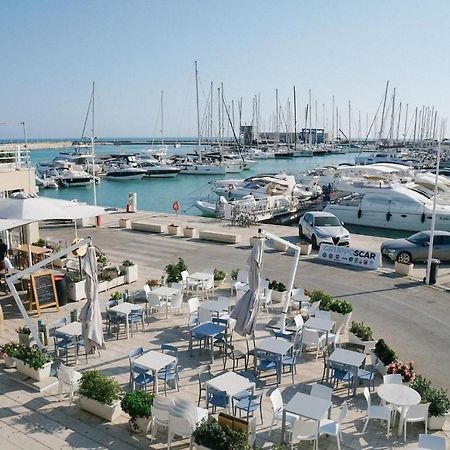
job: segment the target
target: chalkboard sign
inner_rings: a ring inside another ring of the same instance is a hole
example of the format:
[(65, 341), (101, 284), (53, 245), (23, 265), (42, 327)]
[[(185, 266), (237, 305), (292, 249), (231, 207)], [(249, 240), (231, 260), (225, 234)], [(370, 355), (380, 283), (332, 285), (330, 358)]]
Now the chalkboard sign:
[(36, 309), (39, 316), (41, 308), (42, 309), (55, 306), (59, 312), (59, 306), (57, 294), (54, 277), (52, 272), (40, 272), (31, 275), (31, 280), (32, 290), (29, 308), (30, 311)]

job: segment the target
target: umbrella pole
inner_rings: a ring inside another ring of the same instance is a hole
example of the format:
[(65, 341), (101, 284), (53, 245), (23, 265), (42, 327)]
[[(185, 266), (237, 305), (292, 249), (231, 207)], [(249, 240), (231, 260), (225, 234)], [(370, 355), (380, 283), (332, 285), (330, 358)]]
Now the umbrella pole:
[(74, 224), (75, 234), (75, 238), (78, 239), (78, 234), (77, 223), (77, 219), (74, 219)]
[(31, 225), (29, 224), (27, 225), (26, 226), (27, 235), (28, 253), (28, 267), (32, 267), (33, 263), (32, 262), (32, 256), (31, 237)]
[(283, 310), (280, 321), (280, 329), (283, 334), (285, 330), (287, 314), (289, 306), (292, 291), (295, 277), (297, 271), (298, 263), (300, 255), (300, 249), (298, 246), (294, 253), (294, 260), (291, 268), (286, 295), (285, 302), (283, 308)]

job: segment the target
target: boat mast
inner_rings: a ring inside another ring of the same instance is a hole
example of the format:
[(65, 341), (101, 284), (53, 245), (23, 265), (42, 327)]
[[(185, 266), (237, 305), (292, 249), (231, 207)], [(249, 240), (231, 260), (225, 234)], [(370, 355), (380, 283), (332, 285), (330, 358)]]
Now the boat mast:
[(406, 141), (407, 129), (408, 113), (409, 105), (408, 102), (406, 106), (405, 117), (404, 129), (403, 138), (403, 146), (405, 146)]
[(210, 89), (210, 109), (209, 107), (210, 113), (210, 131), (209, 135), (210, 145), (212, 145), (213, 135), (213, 91), (213, 83), (211, 80)]
[(309, 89), (309, 142), (310, 148), (312, 145), (312, 133), (311, 135), (312, 129), (312, 116), (311, 112), (312, 107), (311, 100), (311, 89)]
[(161, 147), (164, 148), (164, 118), (163, 101), (163, 90), (161, 90)]
[(384, 96), (382, 112), (381, 118), (381, 122), (379, 134), (378, 142), (381, 142), (383, 129), (384, 125), (384, 120), (386, 103), (388, 90), (389, 83), (389, 79), (386, 84), (385, 92)]
[(278, 93), (278, 89), (276, 89), (276, 118), (275, 116), (276, 124), (276, 128), (275, 132), (276, 140), (276, 147), (278, 150), (279, 142), (279, 104)]
[(393, 147), (394, 129), (394, 125), (395, 105), (395, 100), (396, 88), (394, 88), (393, 93), (392, 102), (391, 121), (389, 135), (389, 147)]
[(318, 111), (317, 100), (315, 100), (315, 145), (316, 147), (318, 142), (317, 140), (317, 136), (318, 118)]
[(348, 146), (349, 150), (351, 147), (352, 142), (351, 137), (351, 102), (349, 99), (348, 108), (348, 113), (349, 129)]
[(402, 105), (402, 101), (401, 103), (400, 101), (399, 106), (398, 122), (397, 125), (396, 140), (397, 146), (399, 143), (399, 137), (400, 123), (401, 119)]
[(332, 99), (332, 130), (331, 137), (332, 145), (334, 145), (334, 141), (335, 123), (335, 98), (333, 94)]
[(413, 148), (415, 148), (416, 143), (416, 139), (417, 121), (418, 107), (416, 107), (415, 110), (414, 131), (413, 134)]
[(95, 167), (95, 81), (93, 81), (92, 88), (92, 129), (91, 142), (92, 164), (93, 186), (93, 194), (94, 206), (97, 206), (96, 186)]
[(296, 94), (296, 89), (294, 84), (293, 89), (293, 98), (294, 106), (293, 104), (294, 110), (294, 151), (296, 151), (297, 147), (297, 113)]
[(196, 99), (197, 121), (197, 132), (198, 136), (197, 147), (197, 152), (199, 157), (199, 161), (201, 164), (202, 160), (201, 148), (200, 124), (200, 118), (199, 105), (198, 84), (198, 76), (197, 61), (195, 61), (195, 77), (196, 95)]

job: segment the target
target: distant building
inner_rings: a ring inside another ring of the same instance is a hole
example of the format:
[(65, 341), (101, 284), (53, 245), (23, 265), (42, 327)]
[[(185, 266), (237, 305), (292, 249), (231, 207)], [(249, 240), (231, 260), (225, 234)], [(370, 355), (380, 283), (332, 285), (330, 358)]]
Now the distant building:
[[(278, 133), (274, 132), (269, 132), (261, 131), (256, 136), (252, 126), (244, 125), (246, 126), (241, 126), (240, 130), (241, 142), (247, 146), (252, 145), (258, 142), (277, 143), (275, 142), (293, 144), (295, 140), (295, 134), (291, 132), (282, 132)], [(320, 144), (326, 142), (328, 138), (328, 135), (324, 129), (304, 128), (297, 133), (297, 142), (300, 143), (306, 142), (306, 143), (310, 142), (310, 134), (311, 136), (311, 142)]]

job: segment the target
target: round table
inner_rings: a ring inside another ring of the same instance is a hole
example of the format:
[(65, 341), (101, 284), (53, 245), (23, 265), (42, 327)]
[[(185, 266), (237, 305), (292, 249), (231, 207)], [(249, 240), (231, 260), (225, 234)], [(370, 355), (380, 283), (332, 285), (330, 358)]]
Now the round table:
[(400, 436), (402, 432), (404, 417), (408, 407), (419, 404), (421, 400), (420, 394), (409, 386), (397, 384), (383, 384), (378, 387), (377, 392), (380, 398), (386, 402), (396, 405), (401, 409), (399, 422), (398, 435)]

